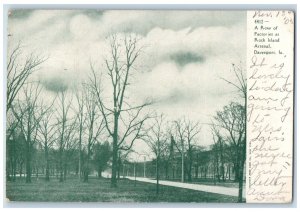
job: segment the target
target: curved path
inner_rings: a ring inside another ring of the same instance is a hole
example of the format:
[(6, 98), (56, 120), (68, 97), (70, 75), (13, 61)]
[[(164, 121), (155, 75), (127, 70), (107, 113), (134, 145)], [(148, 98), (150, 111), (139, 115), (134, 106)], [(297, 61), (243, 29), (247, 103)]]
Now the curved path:
[[(221, 194), (223, 195), (238, 196), (238, 188), (234, 188), (219, 186), (206, 185), (196, 184), (187, 183), (177, 182), (172, 181), (160, 180), (159, 183), (161, 185), (171, 186), (176, 187), (194, 190), (207, 192)], [(137, 177), (136, 178), (137, 182), (138, 181), (151, 183), (156, 184), (156, 180), (147, 178)], [(125, 177), (131, 180), (135, 180), (135, 178), (133, 177)], [(245, 197), (245, 189), (243, 189), (243, 197)]]

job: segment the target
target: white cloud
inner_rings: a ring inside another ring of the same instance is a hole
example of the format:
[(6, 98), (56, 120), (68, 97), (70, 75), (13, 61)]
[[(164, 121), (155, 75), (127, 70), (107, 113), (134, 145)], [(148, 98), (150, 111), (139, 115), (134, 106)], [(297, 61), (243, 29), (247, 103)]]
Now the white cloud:
[(229, 26), (234, 25), (239, 22), (245, 19), (245, 12), (237, 11), (234, 12), (230, 11), (208, 11), (186, 10), (178, 11), (180, 10), (170, 11), (151, 10), (141, 11), (116, 10), (114, 11), (108, 11), (104, 12), (102, 19), (103, 26), (109, 30), (115, 31), (122, 30), (133, 30), (141, 34), (145, 34), (155, 27), (159, 27), (165, 29), (180, 30), (189, 27), (195, 28), (199, 27), (214, 26)]
[[(244, 62), (246, 54), (246, 33), (245, 12), (173, 11), (106, 11), (93, 17), (89, 16), (85, 11), (69, 11), (33, 11), (28, 17), (20, 18), (15, 17), (9, 19), (9, 31), (12, 35), (9, 39), (10, 46), (21, 40), (26, 47), (27, 54), (32, 51), (49, 57), (39, 72), (39, 77), (47, 80), (58, 77), (70, 84), (79, 82), (86, 77), (90, 69), (90, 61), (94, 61), (98, 70), (105, 72), (103, 65), (103, 58), (108, 48), (105, 38), (110, 32), (120, 32), (124, 31), (137, 33), (141, 38), (141, 44), (145, 46), (143, 53), (136, 64), (137, 72), (135, 76), (136, 83), (132, 84), (128, 94), (131, 98), (140, 100), (151, 96), (155, 99), (160, 100), (153, 108), (165, 113), (170, 117), (175, 119), (184, 115), (192, 119), (202, 122), (209, 122), (214, 113), (230, 101), (234, 100), (233, 89), (226, 82), (220, 80), (220, 76), (231, 80), (232, 75), (230, 71), (231, 63)], [(186, 53), (190, 55), (196, 55), (194, 59), (181, 65), (171, 55)], [(201, 135), (206, 143), (211, 143), (211, 136), (208, 128), (204, 127)]]

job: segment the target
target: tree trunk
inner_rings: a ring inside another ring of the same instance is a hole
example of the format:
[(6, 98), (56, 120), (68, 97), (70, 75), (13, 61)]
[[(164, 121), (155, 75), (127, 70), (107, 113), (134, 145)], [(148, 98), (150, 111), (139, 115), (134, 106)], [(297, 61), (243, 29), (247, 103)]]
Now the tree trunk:
[(27, 138), (26, 147), (26, 183), (31, 183), (31, 170), (32, 172), (31, 167), (31, 146), (30, 142), (31, 144), (30, 138)]
[(216, 184), (216, 172), (215, 174), (216, 170), (216, 166), (214, 161), (213, 172), (213, 181), (215, 186)]
[(118, 155), (118, 160), (117, 173), (117, 178), (119, 181), (120, 177), (120, 173), (122, 164), (120, 156), (120, 152)]
[(23, 162), (21, 162), (20, 165), (19, 173), (20, 175), (20, 179), (22, 177), (23, 167)]
[(168, 162), (166, 162), (165, 169), (165, 179), (169, 179), (169, 166)]
[(244, 149), (244, 147), (241, 148), (242, 150), (240, 154), (241, 154), (240, 166), (239, 173), (239, 188), (238, 201), (240, 204), (243, 200), (243, 187), (244, 173), (244, 169), (245, 157), (245, 153), (246, 149)]
[(243, 172), (244, 167), (244, 163), (242, 161), (241, 164), (239, 172), (239, 191), (238, 198), (238, 202), (242, 202), (243, 188), (243, 174), (244, 170)]
[(203, 177), (203, 169), (201, 165), (198, 169), (198, 179)]
[(117, 174), (117, 178), (119, 181), (120, 177), (120, 167), (118, 165)]
[(220, 139), (220, 153), (221, 167), (222, 181), (225, 182), (225, 175), (224, 162), (223, 147), (222, 141)]
[(36, 167), (36, 177), (38, 180), (39, 174), (38, 171), (39, 173), (39, 168), (37, 164)]
[(238, 164), (234, 164), (234, 171), (235, 177), (234, 181), (237, 182), (238, 182), (239, 178), (239, 165)]
[(222, 177), (222, 181), (225, 182), (225, 171), (224, 164), (222, 161), (221, 166), (221, 171)]
[(62, 147), (60, 147), (59, 160), (59, 182), (63, 182), (64, 181), (63, 174), (63, 162), (62, 153), (63, 155)]
[(67, 169), (67, 165), (65, 161), (64, 165), (63, 174), (63, 180), (66, 181)]
[(89, 170), (90, 172), (89, 167), (90, 153), (91, 151), (90, 150), (91, 146), (90, 148), (91, 144), (90, 145), (91, 140), (91, 136), (89, 139), (88, 150), (87, 155), (87, 159), (85, 168), (84, 177), (84, 182), (88, 182)]
[(217, 152), (215, 152), (215, 161), (216, 173), (218, 182), (220, 182), (220, 177), (219, 164), (219, 160)]
[(189, 161), (189, 166), (187, 172), (188, 177), (188, 181), (191, 182), (192, 180), (192, 163), (193, 162)]
[(114, 115), (114, 124), (113, 141), (113, 153), (112, 168), (111, 183), (111, 187), (116, 188), (117, 186), (117, 180), (116, 176), (117, 168), (118, 150), (118, 115), (116, 112)]
[(174, 181), (175, 177), (175, 167), (172, 161), (172, 178)]
[(199, 166), (197, 165), (195, 165), (195, 178), (198, 179), (199, 173)]
[(49, 166), (48, 150), (48, 148), (47, 143), (45, 146), (45, 157), (46, 165), (46, 169), (45, 173), (46, 171), (45, 179), (47, 182), (50, 181)]
[(16, 170), (17, 160), (16, 145), (16, 141), (17, 140), (13, 139), (13, 156), (12, 165), (12, 169), (13, 179), (12, 179), (14, 183), (16, 180)]
[(189, 147), (188, 152), (188, 158), (187, 163), (188, 167), (187, 168), (187, 172), (188, 182), (191, 182), (192, 180), (192, 171), (193, 159), (193, 155), (191, 147)]
[(102, 167), (99, 166), (98, 169), (98, 178), (101, 178), (102, 176)]
[(160, 194), (159, 193), (159, 157), (157, 157), (156, 162), (156, 195)]
[(84, 177), (83, 182), (88, 182), (88, 171), (86, 166), (84, 172)]
[(184, 156), (183, 149), (182, 147), (181, 160), (181, 166), (182, 170), (181, 171), (181, 182), (184, 182)]
[(82, 148), (82, 119), (80, 122), (79, 137), (79, 156), (78, 171), (78, 175), (80, 181), (81, 178), (81, 174), (82, 170), (81, 172), (82, 160), (81, 150)]
[(240, 204), (243, 200), (243, 196), (242, 198), (243, 193), (243, 189), (244, 171), (244, 166), (246, 158), (246, 148), (247, 130), (247, 115), (246, 117), (247, 111), (247, 98), (245, 95), (244, 99), (245, 101), (244, 106), (245, 114), (244, 118), (245, 126), (245, 132), (244, 130), (245, 136), (242, 144), (241, 145), (240, 143), (241, 147), (239, 145), (240, 155), (239, 153), (240, 158), (239, 175), (239, 188), (238, 201)]

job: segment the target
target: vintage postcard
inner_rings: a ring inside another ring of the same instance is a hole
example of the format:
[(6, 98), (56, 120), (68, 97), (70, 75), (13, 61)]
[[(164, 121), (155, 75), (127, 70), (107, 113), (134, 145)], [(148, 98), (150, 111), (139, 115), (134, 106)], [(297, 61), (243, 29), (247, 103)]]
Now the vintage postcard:
[(7, 202), (50, 202), (177, 203), (291, 203), (293, 198), (293, 144), (294, 16), (292, 11), (149, 10), (48, 10), (10, 9), (8, 15), (6, 65), (6, 173), (5, 196)]

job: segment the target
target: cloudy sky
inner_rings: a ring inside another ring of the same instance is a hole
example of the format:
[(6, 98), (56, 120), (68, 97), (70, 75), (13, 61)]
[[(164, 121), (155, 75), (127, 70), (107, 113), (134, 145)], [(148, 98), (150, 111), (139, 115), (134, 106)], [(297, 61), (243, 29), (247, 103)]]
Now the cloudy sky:
[[(44, 83), (46, 89), (50, 96), (53, 85), (61, 83), (70, 85), (84, 80), (90, 70), (89, 61), (93, 61), (99, 70), (103, 69), (103, 59), (108, 50), (106, 37), (113, 33), (135, 33), (141, 38), (141, 42), (145, 47), (142, 54), (137, 62), (134, 80), (128, 94), (133, 99), (140, 100), (151, 97), (158, 101), (152, 108), (167, 115), (168, 119), (176, 119), (183, 116), (202, 123), (208, 123), (215, 112), (231, 101), (238, 101), (238, 96), (232, 87), (219, 78), (232, 79), (231, 64), (244, 64), (246, 55), (246, 12), (232, 11), (115, 11), (86, 10), (84, 11), (74, 10), (15, 10), (10, 12), (8, 23), (8, 51), (20, 41), (21, 41), (25, 51), (50, 57), (36, 74)], [(204, 124), (202, 130), (199, 141), (201, 145), (207, 145), (212, 143), (212, 137), (208, 126)]]

